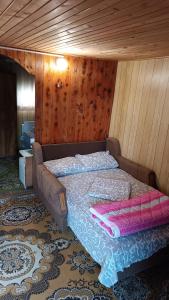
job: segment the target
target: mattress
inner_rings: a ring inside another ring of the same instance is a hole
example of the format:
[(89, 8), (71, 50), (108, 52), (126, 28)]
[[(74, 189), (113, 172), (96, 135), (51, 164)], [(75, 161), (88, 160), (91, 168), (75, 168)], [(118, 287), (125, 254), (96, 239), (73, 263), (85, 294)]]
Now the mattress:
[(120, 169), (112, 169), (108, 170), (96, 171), (81, 173), (58, 178), (66, 188), (68, 209), (68, 224), (82, 244), (95, 261), (102, 267), (99, 276), (99, 281), (107, 287), (113, 286), (118, 280), (117, 273), (123, 270), (134, 263), (145, 259), (151, 256), (160, 249), (163, 248), (169, 244), (169, 225), (164, 225), (153, 229), (140, 232), (129, 236), (112, 239), (98, 226), (95, 223), (90, 214), (89, 209), (94, 203), (107, 201), (91, 197), (87, 194), (89, 188), (96, 177), (107, 178), (111, 178), (115, 180), (125, 180), (131, 184), (131, 197), (137, 196), (154, 189), (146, 185), (137, 180), (127, 173)]

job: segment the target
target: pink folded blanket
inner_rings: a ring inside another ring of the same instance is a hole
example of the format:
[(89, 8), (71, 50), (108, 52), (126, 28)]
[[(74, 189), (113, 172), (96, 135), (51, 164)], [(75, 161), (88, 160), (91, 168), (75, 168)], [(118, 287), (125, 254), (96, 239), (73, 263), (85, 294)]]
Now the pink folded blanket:
[(125, 236), (134, 233), (147, 229), (148, 229), (164, 224), (169, 223), (169, 197), (158, 191), (154, 190), (140, 196), (126, 200), (115, 201), (110, 203), (100, 203), (93, 205), (90, 209), (93, 218), (94, 218), (98, 225), (102, 227), (112, 238), (116, 238), (121, 236)]

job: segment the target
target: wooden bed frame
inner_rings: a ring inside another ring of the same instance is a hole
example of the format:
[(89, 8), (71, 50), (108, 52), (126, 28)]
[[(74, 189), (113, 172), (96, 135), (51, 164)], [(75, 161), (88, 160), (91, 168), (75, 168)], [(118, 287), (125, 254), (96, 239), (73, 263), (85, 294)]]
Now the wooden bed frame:
[[(33, 185), (39, 196), (52, 214), (56, 222), (61, 230), (64, 230), (67, 224), (67, 213), (66, 192), (65, 188), (54, 175), (53, 175), (43, 166), (43, 162), (49, 160), (62, 158), (68, 156), (73, 156), (78, 153), (81, 154), (86, 154), (98, 151), (102, 151), (109, 150), (110, 154), (113, 155), (118, 162), (121, 169), (127, 172), (137, 179), (157, 189), (155, 173), (151, 170), (125, 158), (121, 155), (121, 151), (119, 141), (114, 138), (110, 138), (105, 141), (84, 142), (78, 143), (41, 145), (38, 143), (33, 143)], [(118, 272), (118, 279), (124, 279), (124, 278), (142, 271), (159, 264), (166, 263), (169, 261), (169, 246), (154, 254), (154, 255), (147, 259), (133, 264), (122, 272)]]

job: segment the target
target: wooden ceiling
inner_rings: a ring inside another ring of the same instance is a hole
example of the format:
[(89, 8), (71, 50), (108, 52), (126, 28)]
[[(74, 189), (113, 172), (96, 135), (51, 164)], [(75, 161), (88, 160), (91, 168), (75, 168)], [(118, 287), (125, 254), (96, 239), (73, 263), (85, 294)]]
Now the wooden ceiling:
[(69, 54), (112, 59), (131, 59), (166, 56), (169, 56), (169, 0), (119, 0), (66, 0), (0, 0), (0, 46), (4, 46), (23, 49), (45, 52), (56, 54)]

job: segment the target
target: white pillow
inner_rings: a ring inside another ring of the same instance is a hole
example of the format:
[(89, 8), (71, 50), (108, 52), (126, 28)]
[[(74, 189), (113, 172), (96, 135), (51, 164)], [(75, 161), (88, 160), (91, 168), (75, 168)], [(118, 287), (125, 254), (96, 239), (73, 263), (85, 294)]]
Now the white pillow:
[(110, 200), (116, 200), (129, 199), (130, 196), (131, 186), (129, 182), (120, 180), (115, 180), (108, 178), (102, 178), (96, 177), (94, 181), (90, 187), (88, 191), (88, 195), (98, 198)]
[(82, 172), (84, 169), (83, 164), (78, 160), (74, 157), (67, 157), (59, 159), (44, 162), (44, 164), (49, 171), (57, 177), (66, 175), (70, 175), (76, 173)]
[(85, 170), (87, 171), (98, 170), (115, 168), (119, 167), (117, 162), (112, 155), (109, 154), (109, 151), (100, 151), (102, 152), (97, 152), (85, 155), (82, 155), (78, 154), (74, 156), (85, 166)]

